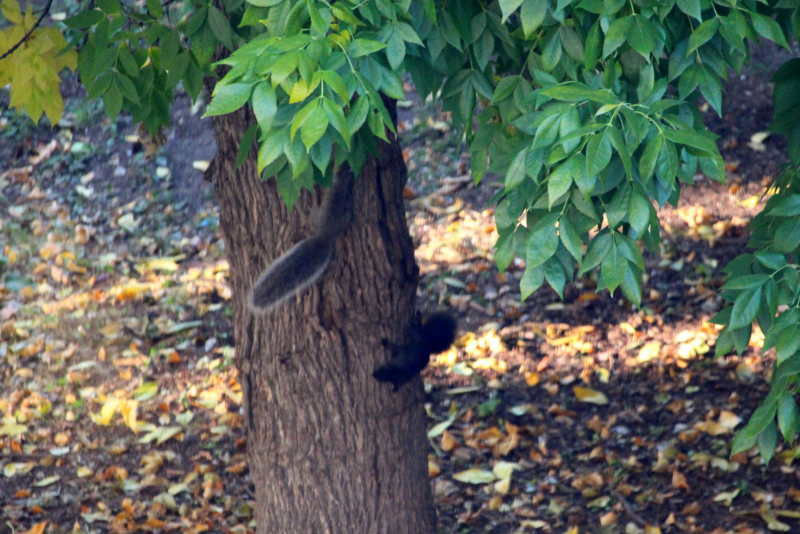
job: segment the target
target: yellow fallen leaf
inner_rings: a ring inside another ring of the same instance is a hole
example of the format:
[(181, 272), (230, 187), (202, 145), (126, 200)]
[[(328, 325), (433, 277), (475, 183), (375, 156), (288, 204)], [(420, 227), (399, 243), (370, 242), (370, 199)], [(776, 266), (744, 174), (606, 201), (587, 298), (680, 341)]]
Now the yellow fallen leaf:
[(479, 469), (470, 469), (465, 471), (460, 472), (453, 475), (454, 479), (461, 482), (473, 484), (484, 484), (494, 482), (497, 478), (493, 472)]
[(733, 413), (729, 411), (723, 410), (720, 414), (719, 419), (719, 423), (729, 429), (733, 429), (741, 422), (741, 418), (740, 418)]
[(519, 464), (510, 462), (498, 462), (493, 468), (493, 472), (495, 476), (499, 479), (510, 478), (514, 470), (516, 470), (520, 468)]
[(528, 386), (533, 386), (537, 385), (540, 381), (540, 376), (538, 372), (533, 371), (531, 372), (526, 372), (525, 375), (526, 382)]
[(433, 461), (429, 460), (428, 462), (429, 478), (435, 478), (441, 471), (440, 467)]
[(38, 487), (42, 487), (50, 485), (60, 480), (60, 476), (56, 475), (52, 475), (54, 476), (47, 477), (40, 480), (34, 484), (34, 485)]
[(728, 507), (732, 506), (732, 502), (736, 496), (737, 497), (740, 492), (740, 489), (737, 489), (730, 492), (723, 492), (718, 494), (714, 496), (713, 501), (722, 503), (723, 505)]
[(711, 421), (704, 422), (699, 422), (694, 425), (695, 427), (703, 432), (712, 436), (716, 436), (726, 434), (730, 432), (730, 429), (718, 423)]
[(589, 388), (585, 388), (574, 385), (573, 389), (575, 396), (582, 402), (590, 403), (600, 405), (608, 404), (609, 400), (603, 393)]
[(437, 437), (442, 434), (445, 430), (451, 426), (455, 419), (451, 418), (447, 420), (437, 424), (428, 431), (427, 436), (429, 438)]
[(77, 468), (77, 476), (80, 478), (84, 478), (92, 475), (94, 473), (91, 469), (84, 466), (82, 466)]
[(765, 510), (760, 513), (762, 519), (767, 523), (767, 527), (771, 530), (778, 531), (790, 531), (791, 527), (788, 525), (779, 521), (775, 515), (770, 511)]
[(44, 521), (36, 524), (32, 526), (29, 530), (25, 532), (19, 534), (43, 534), (48, 521)]
[(638, 362), (643, 363), (649, 361), (658, 357), (660, 353), (661, 347), (661, 343), (657, 341), (652, 342), (648, 343), (641, 348), (638, 355)]
[(502, 495), (507, 494), (510, 488), (510, 484), (511, 480), (509, 476), (509, 478), (504, 478), (495, 483), (494, 488), (497, 493)]
[(3, 424), (0, 428), (0, 435), (6, 435), (12, 437), (16, 437), (28, 431), (27, 426), (16, 423), (16, 419), (12, 416), (3, 418)]
[(759, 196), (752, 196), (744, 200), (739, 203), (742, 207), (747, 207), (751, 208), (756, 206), (759, 200)]

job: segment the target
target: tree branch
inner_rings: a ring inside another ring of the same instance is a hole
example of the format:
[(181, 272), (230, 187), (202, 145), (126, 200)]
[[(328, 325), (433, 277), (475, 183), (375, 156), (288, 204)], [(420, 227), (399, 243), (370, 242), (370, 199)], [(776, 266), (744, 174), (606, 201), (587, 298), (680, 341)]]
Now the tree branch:
[(40, 16), (36, 22), (30, 30), (23, 36), (21, 40), (8, 50), (0, 56), (0, 61), (8, 57), (14, 52), (28, 39), (41, 23), (48, 14), (52, 4), (53, 0), (48, 0)]

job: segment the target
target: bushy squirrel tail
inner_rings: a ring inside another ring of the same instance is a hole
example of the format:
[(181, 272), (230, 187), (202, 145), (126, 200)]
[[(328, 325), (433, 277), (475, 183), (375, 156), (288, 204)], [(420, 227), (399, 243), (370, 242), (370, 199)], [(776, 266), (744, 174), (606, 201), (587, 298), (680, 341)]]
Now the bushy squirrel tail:
[(320, 278), (329, 264), (334, 251), (334, 242), (322, 236), (315, 236), (298, 243), (276, 260), (263, 272), (258, 280), (253, 286), (250, 297), (250, 304), (252, 308), (261, 311), (268, 311), (283, 302)]
[(260, 276), (252, 288), (249, 301), (251, 308), (261, 312), (271, 310), (320, 278), (326, 270), (333, 255), (336, 239), (347, 231), (353, 219), (353, 195), (354, 177), (349, 169), (341, 168), (338, 173), (330, 189), (325, 192), (315, 223), (317, 234), (298, 243), (273, 262)]

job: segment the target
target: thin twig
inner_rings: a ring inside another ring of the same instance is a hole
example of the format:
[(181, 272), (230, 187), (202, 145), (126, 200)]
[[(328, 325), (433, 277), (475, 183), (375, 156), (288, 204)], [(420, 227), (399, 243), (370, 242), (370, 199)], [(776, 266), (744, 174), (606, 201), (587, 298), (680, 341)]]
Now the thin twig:
[(623, 506), (633, 521), (641, 527), (646, 526), (646, 521), (636, 513), (633, 509), (633, 507), (618, 491), (612, 490), (611, 493)]
[(14, 52), (28, 39), (41, 23), (48, 14), (52, 4), (53, 0), (48, 0), (46, 5), (39, 18), (34, 25), (23, 37), (23, 38), (12, 47), (0, 56), (0, 61), (11, 55)]

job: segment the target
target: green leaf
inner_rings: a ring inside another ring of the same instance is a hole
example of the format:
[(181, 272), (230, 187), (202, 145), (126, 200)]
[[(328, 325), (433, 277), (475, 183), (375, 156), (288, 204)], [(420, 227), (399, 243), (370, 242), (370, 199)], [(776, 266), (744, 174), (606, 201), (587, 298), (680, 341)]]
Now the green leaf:
[(559, 33), (553, 33), (544, 45), (542, 52), (541, 59), (542, 65), (545, 71), (549, 72), (553, 71), (561, 59), (562, 55), (562, 50), (561, 39)]
[(505, 23), (509, 16), (511, 16), (523, 2), (523, 0), (500, 0), (499, 3), (502, 14), (502, 22)]
[(159, 0), (146, 0), (147, 9), (151, 16), (157, 19), (161, 18), (163, 14), (163, 9), (161, 4)]
[(718, 31), (720, 24), (719, 18), (715, 17), (704, 22), (693, 31), (689, 38), (687, 51), (686, 54), (689, 54), (710, 40)]
[(768, 464), (773, 456), (776, 450), (778, 439), (777, 427), (774, 421), (771, 421), (763, 431), (759, 434), (757, 442), (759, 448), (759, 452), (765, 464)]
[(546, 148), (553, 144), (558, 134), (559, 128), (559, 122), (561, 119), (561, 115), (556, 113), (544, 119), (537, 129), (531, 148), (535, 150), (541, 148)]
[(314, 99), (297, 112), (292, 120), (290, 128), (290, 140), (294, 141), (296, 133), (302, 126), (307, 119), (320, 104), (318, 99)]
[(539, 265), (535, 267), (528, 265), (520, 281), (521, 297), (523, 301), (541, 286), (544, 281), (544, 269), (542, 265)]
[(252, 124), (246, 131), (242, 137), (242, 140), (240, 144), (234, 168), (237, 169), (243, 164), (253, 147), (253, 142), (258, 129), (258, 124)]
[[(181, 79), (185, 77), (189, 69), (191, 62), (191, 54), (189, 51), (185, 51), (178, 54), (174, 61), (173, 61), (168, 73), (166, 84), (170, 87), (178, 83)], [(130, 73), (126, 68), (126, 72), (130, 75)], [(187, 88), (187, 93), (191, 94), (189, 90)]]
[(800, 412), (792, 394), (789, 392), (785, 392), (779, 397), (777, 408), (777, 413), (778, 425), (786, 442), (792, 443), (797, 435), (800, 431)]
[(301, 138), (308, 151), (312, 147), (324, 134), (328, 126), (329, 122), (328, 116), (321, 106), (315, 105), (313, 110), (304, 121), (301, 130)]
[(329, 122), (340, 134), (345, 141), (348, 149), (351, 147), (351, 140), (352, 132), (344, 115), (342, 108), (334, 103), (330, 98), (322, 98), (322, 106)]
[[(587, 70), (595, 69), (594, 68), (601, 55), (603, 48), (603, 34), (598, 20), (593, 24), (588, 33), (586, 40), (584, 53), (585, 55), (584, 65)], [(534, 0), (525, 0), (528, 1), (536, 1)]]
[(580, 266), (583, 257), (582, 244), (579, 234), (574, 226), (567, 217), (562, 216), (559, 220), (558, 232), (561, 240), (565, 247), (578, 262)]
[(72, 17), (65, 19), (63, 22), (69, 29), (85, 29), (95, 25), (102, 19), (104, 18), (104, 14), (99, 10), (86, 10), (88, 11), (83, 11)]
[(123, 97), (121, 92), (115, 84), (110, 84), (102, 96), (105, 109), (108, 116), (113, 119), (117, 117), (121, 111), (123, 104)]
[(557, 230), (555, 224), (561, 214), (555, 213), (546, 215), (534, 226), (529, 237), (527, 251), (527, 260), (529, 268), (541, 265), (555, 253), (558, 245), (558, 239)]
[(629, 266), (621, 283), (620, 286), (625, 297), (637, 306), (641, 306), (642, 291), (641, 288), (641, 273), (636, 268)]
[[(530, 38), (534, 31), (540, 27), (547, 14), (547, 2), (540, 0), (524, 0), (520, 14), (524, 34), (526, 38)], [(501, 7), (502, 10), (502, 2)]]
[(775, 216), (792, 217), (800, 215), (800, 194), (793, 194), (781, 199), (775, 206), (770, 209), (767, 215)]
[(255, 86), (252, 95), (252, 104), (254, 113), (257, 121), (264, 132), (270, 130), (277, 111), (277, 105), (275, 92), (271, 84), (265, 81)]
[(383, 49), (387, 46), (383, 43), (377, 41), (365, 39), (355, 39), (348, 44), (347, 55), (352, 58), (356, 58), (371, 54)]
[(540, 94), (559, 100), (569, 102), (578, 102), (595, 99), (597, 91), (591, 91), (588, 87), (581, 83), (567, 83), (569, 84), (557, 85), (540, 90)]
[(765, 15), (760, 14), (753, 12), (749, 12), (755, 30), (760, 36), (764, 37), (789, 50), (790, 49), (780, 25), (773, 19)]
[(366, 95), (360, 95), (355, 104), (351, 108), (347, 118), (348, 127), (351, 134), (357, 132), (365, 122), (368, 113), (370, 109), (369, 102), (369, 97)]
[(677, 0), (676, 2), (680, 10), (686, 14), (698, 20), (698, 21), (702, 21), (701, 9), (700, 0)]
[(663, 143), (664, 137), (660, 134), (658, 135), (654, 135), (648, 142), (640, 160), (639, 169), (640, 177), (645, 185), (653, 175), (656, 165)]
[(507, 192), (512, 190), (522, 184), (526, 177), (526, 159), (528, 152), (528, 148), (524, 148), (519, 152), (518, 152), (505, 175), (505, 189)]
[(612, 240), (611, 248), (608, 251), (602, 261), (601, 270), (603, 281), (609, 290), (612, 295), (616, 288), (621, 284), (626, 272), (628, 269), (628, 261), (618, 246), (615, 240)]
[(515, 255), (515, 249), (514, 232), (508, 232), (500, 236), (495, 246), (494, 258), (500, 272), (504, 272), (511, 264)]
[(663, 132), (665, 138), (675, 143), (692, 147), (697, 149), (703, 152), (709, 156), (714, 156), (719, 154), (715, 142), (693, 130), (688, 129), (680, 130), (675, 130), (665, 129)]
[(207, 117), (226, 114), (237, 110), (246, 104), (250, 96), (252, 85), (250, 84), (238, 83), (226, 85), (215, 92), (206, 112), (204, 117)]
[(124, 45), (119, 47), (118, 59), (124, 70), (127, 75), (132, 78), (137, 78), (139, 73), (139, 68), (138, 64), (129, 50), (128, 46)]
[(574, 160), (570, 159), (559, 166), (548, 176), (548, 184), (549, 208), (552, 208), (554, 201), (563, 195), (568, 192), (573, 182), (573, 174)]
[(598, 265), (602, 262), (604, 257), (612, 244), (612, 238), (610, 233), (605, 229), (594, 237), (591, 241), (584, 257), (583, 263), (579, 271), (579, 276), (584, 274)]
[(602, 57), (605, 59), (624, 43), (625, 43), (627, 39), (629, 26), (632, 21), (632, 16), (628, 16), (616, 20), (610, 25), (606, 33), (604, 43)]
[(209, 5), (208, 18), (209, 25), (215, 38), (224, 46), (229, 50), (233, 52), (233, 31), (227, 18), (218, 8), (213, 5)]
[(115, 71), (114, 76), (114, 82), (122, 95), (124, 97), (136, 105), (140, 105), (139, 98), (135, 87), (132, 81), (126, 76)]
[(572, 27), (566, 26), (561, 26), (559, 30), (562, 45), (564, 50), (568, 56), (579, 64), (584, 63), (585, 59), (584, 44), (577, 32)]
[(768, 251), (759, 251), (754, 254), (757, 260), (763, 265), (769, 269), (773, 270), (777, 270), (781, 269), (787, 265), (786, 257), (782, 254)]
[(512, 95), (514, 91), (520, 82), (520, 76), (505, 76), (498, 82), (493, 94), (491, 101), (493, 104), (501, 102), (505, 100)]
[(755, 320), (759, 308), (762, 292), (762, 288), (759, 286), (742, 291), (737, 297), (734, 304), (730, 326), (731, 329), (736, 329), (748, 326)]
[(588, 176), (592, 176), (596, 175), (602, 170), (608, 166), (612, 155), (612, 149), (610, 141), (604, 130), (602, 133), (597, 133), (593, 135), (587, 144), (586, 155), (586, 171)]
[(340, 75), (335, 72), (329, 70), (320, 71), (320, 75), (323, 81), (329, 85), (332, 90), (336, 93), (345, 105), (349, 105), (350, 99), (350, 94), (345, 84)]
[(285, 130), (270, 132), (259, 147), (258, 160), (258, 173), (260, 174), (265, 168), (276, 160), (284, 153), (286, 143), (288, 136)]
[(405, 43), (397, 32), (393, 32), (390, 36), (386, 44), (385, 53), (390, 66), (393, 70), (397, 70), (405, 59), (406, 49)]
[(762, 286), (770, 279), (769, 275), (763, 274), (756, 274), (754, 275), (747, 275), (737, 276), (728, 281), (721, 289), (723, 291), (749, 289)]
[(678, 153), (673, 143), (669, 142), (664, 142), (658, 157), (656, 168), (656, 176), (665, 184), (673, 182), (678, 170), (679, 162)]
[(581, 120), (576, 106), (572, 106), (568, 111), (563, 114), (559, 129), (560, 143), (566, 152), (570, 153), (576, 149), (580, 142), (579, 138), (569, 141), (565, 141), (564, 137), (568, 136), (571, 132), (578, 130), (581, 126)]
[(543, 265), (545, 276), (545, 278), (553, 289), (555, 290), (561, 299), (563, 299), (563, 291), (566, 280), (566, 273), (564, 272), (564, 268), (560, 262), (556, 257), (552, 257)]
[(628, 31), (627, 40), (631, 47), (645, 57), (649, 56), (656, 46), (655, 36), (657, 32), (650, 21), (641, 15), (633, 15), (628, 25)]
[(775, 233), (775, 243), (774, 245), (775, 251), (782, 253), (790, 253), (797, 249), (800, 244), (800, 217), (794, 217), (783, 222), (779, 225)]
[(717, 112), (720, 117), (722, 116), (722, 87), (719, 77), (710, 69), (705, 66), (701, 66), (699, 73), (699, 85), (701, 93)]
[(631, 195), (627, 211), (627, 217), (632, 229), (636, 234), (631, 234), (633, 238), (638, 238), (644, 235), (649, 224), (651, 204), (649, 198), (641, 194), (638, 190), (634, 189)]
[[(631, 188), (626, 184), (619, 187), (607, 206), (607, 217), (609, 227), (613, 229), (619, 226), (626, 216), (631, 194)], [(648, 211), (648, 219), (649, 217), (649, 209)]]
[(795, 325), (784, 330), (778, 337), (776, 345), (777, 364), (779, 364), (791, 357), (800, 349), (800, 325), (795, 324)]

